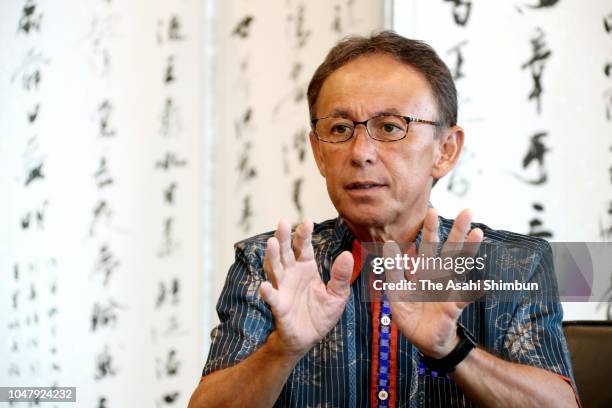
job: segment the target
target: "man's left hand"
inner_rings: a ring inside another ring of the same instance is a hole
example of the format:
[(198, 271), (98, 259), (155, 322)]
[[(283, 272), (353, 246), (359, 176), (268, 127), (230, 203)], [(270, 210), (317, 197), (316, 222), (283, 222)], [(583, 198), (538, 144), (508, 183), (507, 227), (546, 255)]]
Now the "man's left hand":
[[(394, 300), (394, 296), (389, 296), (392, 318), (401, 333), (425, 355), (434, 358), (441, 358), (449, 354), (457, 344), (459, 340), (456, 334), (457, 322), (463, 310), (470, 302), (433, 302)], [(441, 253), (449, 252), (449, 246), (455, 249), (465, 243), (471, 249), (476, 248), (483, 238), (483, 233), (481, 229), (477, 228), (470, 230), (472, 216), (470, 210), (464, 210), (456, 218)], [(435, 256), (435, 249), (439, 243), (438, 229), (439, 225), (436, 209), (430, 208), (425, 219), (422, 232), (422, 238), (418, 253), (423, 253), (427, 256)], [(411, 271), (417, 275), (405, 276), (406, 271), (402, 271), (402, 277), (411, 280), (414, 276), (418, 276), (418, 271)], [(417, 250), (413, 247), (411, 256), (416, 256)], [(393, 249), (393, 243), (386, 243), (385, 245), (388, 249), (390, 244)]]

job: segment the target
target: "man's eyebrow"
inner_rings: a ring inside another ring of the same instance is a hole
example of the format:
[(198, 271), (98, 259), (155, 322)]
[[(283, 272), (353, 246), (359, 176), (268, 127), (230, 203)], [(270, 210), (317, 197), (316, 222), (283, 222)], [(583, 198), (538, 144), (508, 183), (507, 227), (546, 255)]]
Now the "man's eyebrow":
[(329, 116), (340, 117), (349, 117), (350, 115), (347, 109), (341, 108), (336, 108), (330, 112)]
[[(330, 112), (329, 116), (342, 117), (347, 118), (352, 116), (348, 110), (344, 108), (336, 108)], [(371, 116), (390, 115), (402, 115), (398, 109), (392, 108), (388, 108), (386, 109), (374, 112)]]
[(402, 116), (402, 115), (399, 110), (398, 110), (394, 108), (390, 108), (383, 110), (374, 112), (372, 116), (389, 115), (397, 115)]

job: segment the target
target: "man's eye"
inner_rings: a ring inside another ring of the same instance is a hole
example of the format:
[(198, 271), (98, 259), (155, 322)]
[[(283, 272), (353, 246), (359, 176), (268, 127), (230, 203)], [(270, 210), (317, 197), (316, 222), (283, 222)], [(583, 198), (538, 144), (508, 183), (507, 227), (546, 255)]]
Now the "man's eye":
[(385, 123), (387, 124), (383, 124), (382, 127), (383, 131), (387, 133), (390, 133), (402, 131), (404, 130), (399, 126), (395, 124), (389, 123)]
[(332, 128), (332, 133), (341, 134), (343, 134), (351, 131), (351, 129), (349, 126), (341, 124), (337, 124), (339, 125), (334, 125)]

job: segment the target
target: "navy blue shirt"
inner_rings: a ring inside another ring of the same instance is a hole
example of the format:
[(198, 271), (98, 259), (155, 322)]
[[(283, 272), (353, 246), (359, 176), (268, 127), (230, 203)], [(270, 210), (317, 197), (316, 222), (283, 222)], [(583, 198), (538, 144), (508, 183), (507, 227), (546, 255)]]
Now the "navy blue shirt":
[[(351, 284), (351, 293), (343, 314), (335, 327), (300, 360), (290, 375), (275, 405), (281, 407), (371, 407), (372, 345), (372, 304), (364, 298), (364, 286), (369, 284), (366, 274), (362, 274)], [(526, 301), (508, 302), (483, 301), (471, 304), (462, 313), (460, 321), (478, 340), (479, 346), (490, 353), (508, 361), (539, 367), (565, 377), (574, 385), (567, 345), (562, 330), (562, 308), (558, 301), (535, 301), (525, 296)], [(235, 246), (235, 261), (230, 269), (217, 306), (220, 323), (211, 333), (211, 349), (202, 375), (231, 366), (243, 360), (260, 347), (274, 329), (274, 320), (270, 309), (259, 295), (259, 286), (266, 278), (263, 269), (263, 260), (266, 242), (274, 233), (269, 232), (238, 242)], [(418, 374), (419, 361), (418, 350), (399, 333), (397, 337), (396, 386), (393, 391), (397, 407), (473, 406), (459, 387), (449, 378)], [(472, 224), (484, 230), (484, 243), (513, 243), (530, 249), (531, 255), (525, 259), (502, 255), (491, 261), (498, 267), (520, 268), (535, 280), (554, 279), (549, 244), (539, 239), (504, 231), (495, 231), (481, 224)], [(351, 251), (355, 238), (341, 218), (315, 224), (312, 240), (315, 256), (323, 282), (329, 281), (331, 266), (336, 257), (345, 250)], [(452, 226), (452, 221), (440, 217), (440, 242), (445, 241)]]

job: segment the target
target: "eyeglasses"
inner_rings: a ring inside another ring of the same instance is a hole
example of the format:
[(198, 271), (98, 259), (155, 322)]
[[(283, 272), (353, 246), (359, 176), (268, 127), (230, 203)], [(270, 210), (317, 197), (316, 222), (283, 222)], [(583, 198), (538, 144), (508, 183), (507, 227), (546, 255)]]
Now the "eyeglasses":
[(365, 126), (369, 135), (372, 139), (384, 142), (389, 142), (398, 141), (406, 137), (410, 123), (422, 123), (440, 127), (440, 123), (407, 116), (385, 114), (373, 117), (365, 121), (355, 121), (342, 117), (331, 116), (327, 117), (312, 119), (311, 126), (317, 138), (323, 142), (334, 143), (339, 143), (347, 141), (353, 137), (356, 126), (361, 124)]

